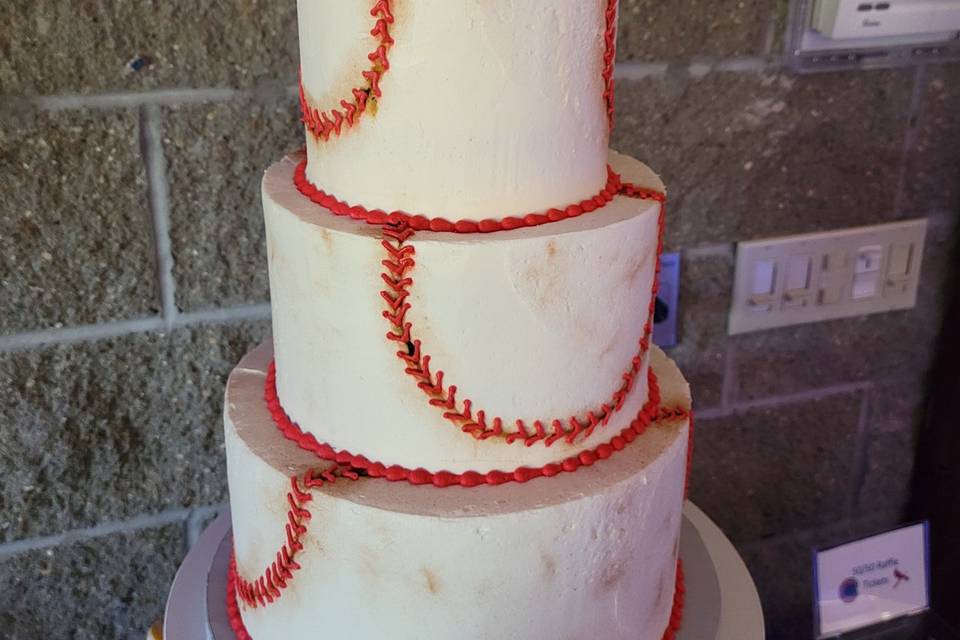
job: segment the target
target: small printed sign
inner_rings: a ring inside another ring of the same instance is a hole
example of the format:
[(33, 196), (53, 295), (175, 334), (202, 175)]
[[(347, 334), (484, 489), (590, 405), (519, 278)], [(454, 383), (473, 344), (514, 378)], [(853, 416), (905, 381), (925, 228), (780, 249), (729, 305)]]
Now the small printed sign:
[(815, 602), (818, 626), (818, 638), (825, 638), (927, 609), (929, 604), (928, 583), (928, 566), (927, 523), (921, 523), (828, 549), (815, 553)]

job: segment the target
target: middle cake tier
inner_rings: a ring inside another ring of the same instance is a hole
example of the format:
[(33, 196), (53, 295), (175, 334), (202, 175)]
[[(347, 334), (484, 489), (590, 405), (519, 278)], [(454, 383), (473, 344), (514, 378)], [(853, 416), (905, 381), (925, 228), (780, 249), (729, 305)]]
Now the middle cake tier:
[[(268, 169), (263, 187), (274, 331), (276, 392), (282, 411), (306, 433), (340, 451), (347, 451), (390, 465), (449, 472), (507, 470), (556, 462), (608, 442), (656, 403), (648, 384), (649, 330), (662, 215), (660, 201), (618, 195), (604, 205), (563, 220), (491, 233), (416, 232), (403, 226), (377, 225), (334, 213), (305, 196), (293, 181), (302, 157), (291, 156)], [(662, 193), (661, 182), (642, 162), (611, 152), (610, 168), (623, 182)], [(571, 203), (555, 203), (561, 212)]]

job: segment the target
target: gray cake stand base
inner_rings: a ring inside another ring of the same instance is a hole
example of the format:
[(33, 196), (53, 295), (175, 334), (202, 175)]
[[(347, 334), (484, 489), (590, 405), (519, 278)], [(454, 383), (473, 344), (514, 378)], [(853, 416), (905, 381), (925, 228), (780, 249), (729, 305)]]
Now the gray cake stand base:
[[(763, 615), (755, 586), (744, 563), (722, 531), (696, 506), (689, 501), (685, 504), (680, 546), (680, 554), (684, 564), (686, 595), (682, 628), (676, 640), (764, 640)], [(229, 512), (220, 515), (201, 536), (185, 558), (173, 582), (165, 611), (164, 640), (236, 640), (227, 618), (225, 599), (227, 572), (231, 548)]]

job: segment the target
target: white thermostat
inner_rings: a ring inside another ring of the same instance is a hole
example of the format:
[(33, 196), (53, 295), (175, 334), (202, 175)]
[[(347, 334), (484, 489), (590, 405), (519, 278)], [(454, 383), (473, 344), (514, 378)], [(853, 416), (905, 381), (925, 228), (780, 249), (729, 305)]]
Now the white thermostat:
[(790, 23), (786, 40), (787, 53), (796, 69), (802, 72), (843, 68), (896, 66), (929, 60), (960, 59), (960, 0), (791, 0)]

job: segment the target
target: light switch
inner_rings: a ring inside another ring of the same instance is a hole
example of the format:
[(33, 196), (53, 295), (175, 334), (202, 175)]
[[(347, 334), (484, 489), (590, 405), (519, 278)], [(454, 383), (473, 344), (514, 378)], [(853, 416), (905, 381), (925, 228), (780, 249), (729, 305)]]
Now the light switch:
[(754, 311), (770, 311), (772, 306), (776, 272), (776, 262), (772, 260), (758, 260), (753, 264), (751, 295), (750, 298), (750, 303)]
[(878, 245), (862, 247), (858, 250), (855, 267), (855, 273), (860, 274), (879, 271), (883, 253), (883, 247)]
[(888, 276), (893, 278), (896, 277), (905, 277), (909, 274), (911, 250), (910, 245), (904, 244), (895, 244), (891, 246), (888, 270)]
[(906, 293), (910, 279), (911, 246), (907, 244), (898, 243), (891, 245), (889, 253), (885, 294), (890, 295), (896, 295)]
[(812, 256), (808, 255), (798, 255), (789, 257), (787, 268), (784, 297), (786, 306), (801, 306), (807, 304), (811, 295), (810, 280)]
[(863, 227), (738, 243), (733, 295), (730, 317), (730, 334), (736, 334), (763, 329), (914, 307), (918, 290), (927, 221), (920, 219)]
[(879, 283), (879, 274), (876, 270), (864, 273), (855, 273), (851, 297), (855, 300), (861, 300), (871, 298), (876, 295)]

